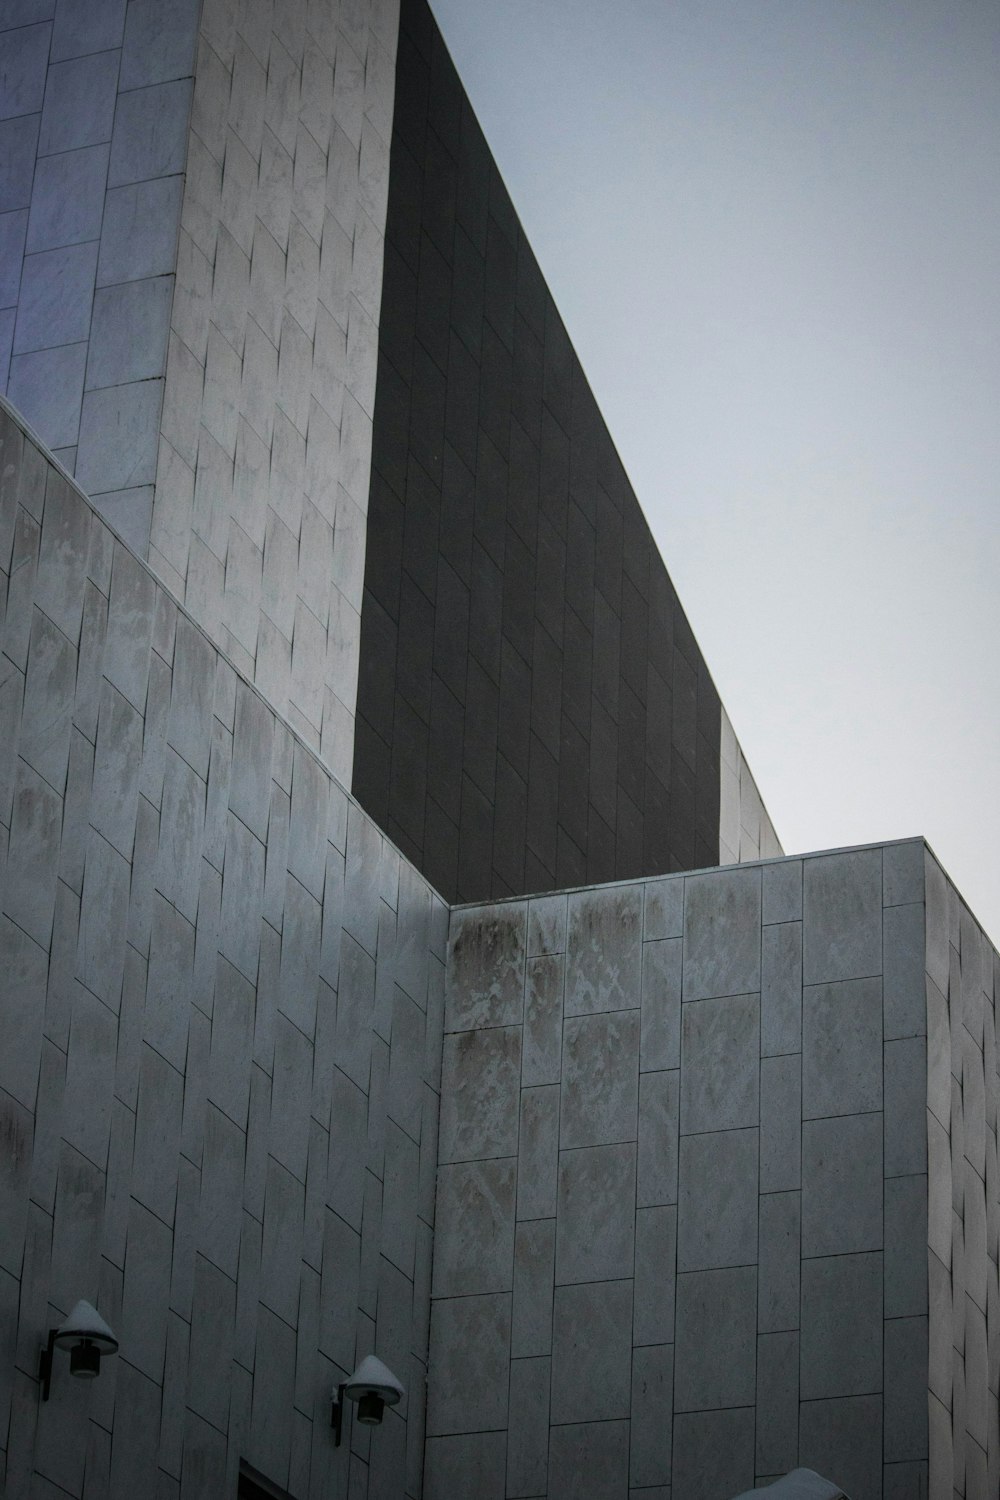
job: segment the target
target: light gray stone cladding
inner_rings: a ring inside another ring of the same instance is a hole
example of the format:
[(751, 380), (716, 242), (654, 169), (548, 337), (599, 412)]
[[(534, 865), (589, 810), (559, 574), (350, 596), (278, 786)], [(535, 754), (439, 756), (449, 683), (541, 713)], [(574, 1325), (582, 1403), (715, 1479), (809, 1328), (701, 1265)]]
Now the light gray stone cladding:
[(484, 1499), (565, 1494), (721, 1500), (802, 1464), (832, 1476), (856, 1500), (998, 1493), (998, 1201), (994, 951), (920, 839), (454, 911), (447, 986), (439, 1202), (432, 1309), (426, 1495), (443, 1500), (470, 1474)]
[(778, 857), (784, 852), (726, 711), (722, 706), (720, 742), (720, 798), (719, 861), (721, 865)]
[[(296, 1496), (420, 1496), (448, 909), (346, 794), (325, 766), (2, 407), (0, 411), (0, 1257), (0, 1487), (8, 1496), (233, 1497), (241, 1457)], [(46, 1332), (83, 1296), (98, 1306), (122, 1344), (93, 1384), (72, 1380), (59, 1353), (49, 1403), (39, 1402), (38, 1353)], [(338, 1450), (329, 1429), (332, 1388), (373, 1350), (399, 1375), (407, 1394), (376, 1433), (352, 1422)], [(485, 1169), (484, 1191), (504, 1191)]]
[(27, 0), (0, 10), (0, 386), (121, 535), (152, 567), (213, 640), (349, 786), (351, 777), (378, 329), (399, 0), (236, 6), (223, 0), (126, 0), (97, 6)]

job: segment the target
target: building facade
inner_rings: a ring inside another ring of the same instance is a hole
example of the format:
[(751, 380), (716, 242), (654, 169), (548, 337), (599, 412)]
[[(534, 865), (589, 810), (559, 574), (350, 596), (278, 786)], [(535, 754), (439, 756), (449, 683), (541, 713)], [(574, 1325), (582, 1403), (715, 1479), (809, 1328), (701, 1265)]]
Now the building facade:
[[(605, 1496), (717, 1500), (802, 1462), (829, 1471), (855, 1499), (995, 1494), (1000, 1480), (995, 953), (922, 841), (787, 859), (425, 0), (303, 0), (293, 3), (12, 0), (0, 9), (0, 828), (0, 1106), (3, 1110), (0, 1440), (10, 1496), (234, 1496), (242, 1479), (298, 1497)], [(39, 1401), (38, 1348), (81, 1296), (99, 1308), (121, 1344), (89, 1387), (56, 1361), (50, 1400)], [(330, 1392), (374, 1351), (406, 1387), (380, 1427), (330, 1435)]]

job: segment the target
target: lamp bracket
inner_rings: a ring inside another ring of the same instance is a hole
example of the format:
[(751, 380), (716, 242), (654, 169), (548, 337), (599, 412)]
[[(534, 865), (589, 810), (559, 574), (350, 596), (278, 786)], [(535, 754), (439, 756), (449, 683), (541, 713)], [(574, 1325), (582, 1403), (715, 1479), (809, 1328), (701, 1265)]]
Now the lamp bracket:
[(39, 1379), (41, 1383), (41, 1398), (44, 1402), (49, 1400), (53, 1357), (57, 1327), (49, 1328), (46, 1345), (42, 1349), (40, 1353), (39, 1370)]
[(340, 1383), (332, 1403), (331, 1416), (331, 1423), (335, 1436), (335, 1447), (339, 1447), (341, 1443), (342, 1431), (342, 1424), (345, 1396), (345, 1383)]

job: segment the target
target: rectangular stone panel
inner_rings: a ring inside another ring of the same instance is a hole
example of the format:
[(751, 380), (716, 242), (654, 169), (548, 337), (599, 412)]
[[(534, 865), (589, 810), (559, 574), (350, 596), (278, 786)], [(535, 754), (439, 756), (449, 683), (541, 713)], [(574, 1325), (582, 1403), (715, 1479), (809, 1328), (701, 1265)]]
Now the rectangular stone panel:
[(486, 1157), (513, 1156), (517, 1153), (521, 1060), (521, 1027), (509, 1027), (454, 1033), (445, 1037), (442, 1071), (442, 1096), (440, 1160), (444, 1162)]
[(878, 977), (805, 988), (803, 995), (803, 1060), (802, 1064), (803, 1118), (810, 1119), (824, 1116), (858, 1114), (882, 1108), (882, 985)]
[(455, 913), (451, 925), (446, 997), (446, 1031), (517, 1025), (522, 1021), (526, 946), (527, 903), (491, 907), (481, 907)]
[(724, 996), (743, 995), (760, 989), (761, 874), (759, 868), (690, 877), (685, 883), (684, 966), (683, 992), (685, 1001)]
[(804, 1256), (847, 1254), (858, 1251), (881, 1250), (883, 1241), (882, 1202), (882, 1114), (875, 1113), (804, 1122), (803, 1133), (802, 1248)]
[(517, 1201), (518, 1219), (545, 1218), (554, 1216), (556, 1209), (556, 1191), (559, 1145), (559, 1090), (557, 1086), (522, 1090), (521, 1099)]
[(849, 1495), (879, 1494), (882, 1478), (882, 1397), (876, 1394), (845, 1398), (804, 1401), (800, 1409), (799, 1463), (813, 1469), (839, 1486)]
[(580, 1421), (605, 1421), (629, 1415), (632, 1287), (630, 1280), (560, 1286), (555, 1289), (553, 1324), (551, 1421), (555, 1424)]
[(755, 1399), (757, 1266), (709, 1270), (677, 1275), (674, 1407), (677, 1412), (752, 1405)]
[[(640, 1066), (643, 1071), (657, 1071), (678, 1067), (680, 1062), (681, 973), (682, 943), (680, 937), (661, 941), (646, 941), (643, 948)], [(682, 890), (682, 882), (675, 882), (673, 889)]]
[(639, 1007), (641, 995), (642, 887), (609, 888), (575, 893), (569, 898), (569, 913), (565, 1011), (567, 1017)]
[(802, 1044), (801, 922), (766, 926), (762, 931), (761, 1020), (761, 1050), (763, 1056), (799, 1052)]
[(803, 876), (803, 980), (806, 985), (873, 976), (882, 972), (882, 854), (879, 848), (838, 853), (805, 860)]
[(732, 1496), (754, 1486), (754, 1410), (751, 1406), (727, 1410), (700, 1411), (678, 1414), (674, 1421), (673, 1448), (673, 1482), (670, 1494), (690, 1500), (715, 1500), (719, 1495)]
[(640, 1207), (676, 1202), (678, 1190), (678, 1127), (680, 1076), (679, 1069), (666, 1072), (642, 1074), (640, 1078), (637, 1203)]
[(517, 1161), (501, 1160), (443, 1165), (439, 1170), (436, 1209), (436, 1248), (434, 1270), (434, 1296), (447, 1297), (512, 1290), (514, 1263), (514, 1198)]
[(683, 1006), (680, 1127), (682, 1134), (756, 1126), (759, 1118), (759, 995), (741, 993), (727, 998), (707, 999)]
[(678, 1272), (687, 1272), (729, 1266), (747, 1266), (757, 1261), (758, 1227), (758, 1131), (740, 1130), (683, 1137), (680, 1149), (680, 1181), (678, 1199)]
[(448, 1432), (474, 1432), (507, 1426), (511, 1299), (509, 1294), (438, 1299), (432, 1309), (430, 1361), (437, 1374), (428, 1391), (427, 1433), (430, 1438)]
[(514, 1284), (512, 1318), (512, 1357), (549, 1354), (551, 1347), (551, 1337), (555, 1252), (555, 1219), (517, 1224), (516, 1230), (514, 1260)]
[(629, 1479), (632, 1486), (646, 1489), (653, 1485), (665, 1485), (670, 1481), (672, 1423), (665, 1418), (672, 1409), (673, 1361), (673, 1345), (668, 1344), (633, 1349)]
[(882, 1255), (865, 1254), (803, 1260), (802, 1267), (802, 1307), (800, 1384), (803, 1401), (825, 1397), (861, 1394), (882, 1390)]
[(556, 1284), (625, 1278), (632, 1275), (634, 1251), (635, 1183), (636, 1145), (622, 1144), (560, 1152), (556, 1254)]
[(761, 1060), (761, 1150), (760, 1183), (762, 1193), (773, 1193), (797, 1189), (801, 1182), (801, 1057), (795, 1053)]
[(637, 1093), (638, 1089), (640, 1014), (638, 1010), (569, 1017), (564, 1022), (560, 1119), (560, 1143), (563, 1149), (635, 1140), (637, 1133)]
[[(559, 1082), (561, 1066), (563, 996), (565, 963), (564, 956), (560, 953), (529, 958), (527, 964), (524, 1005), (524, 1024), (522, 1050), (522, 1084), (526, 1086)], [(532, 908), (541, 903), (532, 903)]]

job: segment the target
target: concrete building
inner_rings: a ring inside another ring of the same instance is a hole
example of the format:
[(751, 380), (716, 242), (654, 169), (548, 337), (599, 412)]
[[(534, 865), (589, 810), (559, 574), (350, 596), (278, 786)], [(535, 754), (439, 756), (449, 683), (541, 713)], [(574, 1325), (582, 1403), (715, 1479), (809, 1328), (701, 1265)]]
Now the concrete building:
[[(7, 0), (0, 10), (0, 752), (0, 1174), (0, 1448), (11, 1497), (411, 1496), (720, 1500), (803, 1463), (831, 1476), (856, 1500), (987, 1499), (1000, 1489), (996, 953), (921, 839), (786, 859), (614, 448), (425, 1)], [(39, 1348), (81, 1297), (98, 1307), (120, 1342), (95, 1382), (76, 1382), (56, 1350), (49, 1401), (40, 1400)], [(331, 1392), (375, 1352), (406, 1389), (376, 1428), (347, 1415), (339, 1448), (330, 1429)]]

